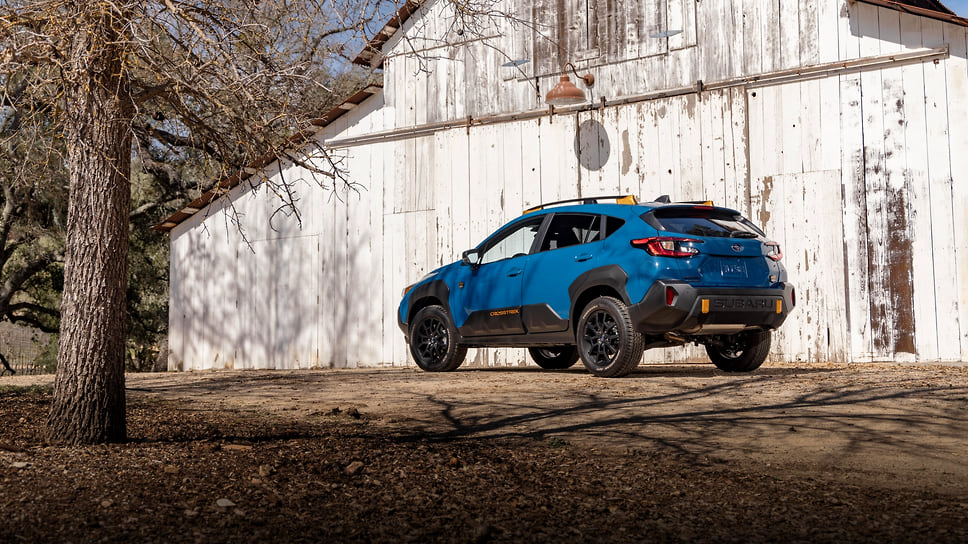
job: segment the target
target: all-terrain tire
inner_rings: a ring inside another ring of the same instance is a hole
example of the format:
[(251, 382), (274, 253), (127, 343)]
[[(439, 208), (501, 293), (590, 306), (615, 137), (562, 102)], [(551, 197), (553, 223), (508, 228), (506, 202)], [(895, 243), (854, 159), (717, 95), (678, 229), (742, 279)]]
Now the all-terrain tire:
[(410, 325), (409, 344), (410, 351), (417, 365), (423, 370), (433, 372), (444, 372), (456, 370), (464, 361), (467, 351), (467, 347), (458, 343), (459, 335), (450, 317), (444, 308), (438, 305), (432, 305), (421, 309), (414, 317)]
[(768, 331), (740, 333), (729, 338), (727, 343), (722, 345), (710, 344), (705, 345), (707, 354), (716, 367), (726, 372), (749, 372), (758, 369), (766, 359), (769, 353), (771, 345), (771, 333)]
[(576, 342), (581, 360), (588, 370), (598, 377), (623, 377), (637, 367), (642, 358), (644, 347), (644, 338), (633, 326), (626, 307), (621, 301), (613, 297), (603, 296), (595, 299), (583, 310), (576, 333)]
[(577, 347), (572, 345), (562, 345), (558, 346), (536, 347), (527, 348), (531, 357), (537, 365), (544, 369), (553, 370), (558, 370), (570, 368), (578, 361), (579, 357)]

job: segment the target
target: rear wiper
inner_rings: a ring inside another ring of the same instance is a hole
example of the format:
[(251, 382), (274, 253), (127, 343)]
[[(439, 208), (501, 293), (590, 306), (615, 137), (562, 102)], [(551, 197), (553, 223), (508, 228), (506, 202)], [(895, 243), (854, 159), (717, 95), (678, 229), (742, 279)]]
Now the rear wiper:
[(745, 231), (735, 231), (730, 234), (730, 238), (756, 238), (758, 235), (754, 233)]

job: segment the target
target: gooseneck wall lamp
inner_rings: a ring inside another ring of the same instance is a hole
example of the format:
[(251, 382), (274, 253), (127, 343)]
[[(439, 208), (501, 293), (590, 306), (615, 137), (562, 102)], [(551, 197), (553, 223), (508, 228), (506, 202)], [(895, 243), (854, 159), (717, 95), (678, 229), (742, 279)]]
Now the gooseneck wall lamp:
[(567, 68), (570, 67), (576, 78), (581, 79), (587, 87), (591, 87), (595, 80), (593, 74), (587, 74), (584, 76), (579, 76), (573, 64), (569, 62), (563, 65), (561, 78), (558, 84), (550, 91), (546, 95), (546, 103), (552, 106), (558, 107), (579, 104), (587, 101), (584, 91), (581, 90), (572, 83), (567, 73)]

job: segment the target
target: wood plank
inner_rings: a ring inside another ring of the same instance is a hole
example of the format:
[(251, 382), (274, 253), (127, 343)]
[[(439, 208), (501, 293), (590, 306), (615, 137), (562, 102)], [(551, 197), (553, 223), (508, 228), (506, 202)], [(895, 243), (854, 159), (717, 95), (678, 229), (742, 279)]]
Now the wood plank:
[(524, 123), (510, 123), (496, 127), (501, 146), (495, 148), (497, 163), (501, 169), (500, 177), (503, 184), (500, 205), (503, 212), (502, 224), (520, 216), (524, 208), (523, 199), (523, 187), (525, 175), (523, 171), (523, 153)]
[(790, 83), (779, 87), (780, 94), (778, 106), (780, 115), (776, 118), (780, 122), (779, 132), (782, 142), (780, 160), (780, 172), (786, 174), (799, 173), (803, 171), (803, 151), (801, 147), (803, 140), (800, 118), (801, 90), (802, 83)]
[[(721, 35), (723, 47), (722, 49), (725, 53), (722, 57), (723, 62), (719, 68), (719, 77), (725, 79), (739, 75), (742, 70), (742, 52), (740, 48), (731, 46), (731, 44), (742, 43), (744, 39), (742, 19), (739, 4), (744, 0), (719, 0), (719, 14), (722, 31)], [(712, 77), (711, 73), (705, 77)]]
[[(366, 230), (367, 252), (369, 258), (368, 269), (370, 280), (367, 289), (373, 321), (373, 330), (378, 331), (379, 337), (368, 340), (367, 354), (370, 361), (381, 366), (388, 366), (392, 361), (392, 357), (385, 348), (383, 338), (392, 336), (399, 339), (399, 330), (396, 323), (395, 315), (396, 305), (392, 303), (387, 307), (383, 274), (385, 263), (384, 215), (388, 210), (387, 203), (382, 199), (384, 166), (390, 146), (386, 144), (375, 144), (369, 149), (374, 153), (368, 162), (367, 155), (357, 155), (358, 162), (366, 162), (370, 165), (365, 182), (366, 192), (357, 213), (366, 213), (368, 217)], [(317, 366), (319, 361), (317, 352)]]
[[(710, 126), (712, 139), (709, 147), (704, 145), (704, 149), (711, 148), (711, 153), (708, 158), (711, 163), (712, 177), (704, 179), (704, 195), (718, 203), (723, 203), (727, 202), (726, 185), (724, 108), (727, 107), (725, 98), (728, 91), (717, 91), (708, 93), (703, 102), (708, 107), (703, 109), (703, 115), (709, 117), (708, 121)], [(704, 153), (704, 163), (707, 158)]]
[(471, 239), (469, 222), (471, 205), (470, 194), (471, 184), (474, 180), (472, 176), (473, 171), (470, 167), (471, 162), (469, 154), (471, 137), (463, 130), (458, 129), (450, 131), (452, 171), (451, 180), (451, 207), (453, 215), (451, 225), (454, 249), (456, 253), (455, 258), (465, 250), (470, 248), (480, 240)]
[[(758, 218), (754, 219), (770, 238), (780, 243), (785, 253), (793, 251), (786, 227), (788, 220), (799, 217), (798, 205), (786, 193), (786, 188), (789, 182), (789, 176), (775, 174), (762, 177), (756, 194), (750, 194), (755, 209), (759, 209)], [(783, 353), (788, 360), (793, 359), (800, 353), (799, 348), (800, 328), (797, 315), (799, 311), (792, 314), (785, 325), (773, 333), (773, 353)], [(798, 286), (801, 280), (797, 275), (797, 270), (789, 257), (784, 256), (785, 265), (794, 284)], [(804, 297), (802, 290), (798, 288), (798, 305)]]
[(799, 96), (800, 108), (797, 124), (800, 134), (799, 152), (801, 160), (800, 171), (807, 172), (826, 170), (823, 163), (823, 152), (822, 145), (823, 139), (821, 97), (822, 80), (820, 81), (804, 81), (799, 84), (800, 98)]
[[(959, 300), (950, 294), (958, 291), (957, 265), (954, 260), (943, 256), (955, 255), (956, 249), (955, 216), (958, 212), (952, 208), (952, 183), (948, 123), (948, 106), (949, 98), (946, 79), (946, 61), (938, 64), (928, 63), (915, 66), (923, 75), (923, 90), (909, 90), (924, 101), (925, 159), (926, 163), (929, 204), (930, 233), (933, 273), (929, 285), (933, 286), (936, 311), (934, 322), (937, 332), (939, 359), (947, 361), (961, 360), (960, 333), (958, 314)], [(944, 39), (941, 21), (921, 20), (922, 41), (925, 45), (942, 43)], [(925, 331), (921, 328), (919, 336)]]
[(748, 148), (748, 137), (746, 103), (746, 90), (741, 88), (735, 88), (729, 90), (729, 104), (726, 130), (729, 138), (725, 146), (727, 162), (726, 168), (730, 178), (727, 185), (728, 202), (746, 216), (750, 216), (749, 195), (749, 166), (747, 158)]
[(841, 186), (842, 173), (839, 168), (813, 173), (808, 181), (807, 193), (814, 192), (816, 198), (806, 210), (817, 215), (818, 237), (817, 252), (819, 260), (812, 269), (812, 274), (818, 278), (819, 291), (814, 298), (820, 298), (822, 304), (815, 327), (817, 338), (817, 354), (823, 353), (827, 361), (845, 362), (849, 360), (848, 345), (849, 316), (846, 293), (847, 262), (844, 253), (843, 196)]
[(616, 125), (618, 129), (618, 135), (615, 148), (618, 176), (618, 194), (635, 194), (641, 201), (640, 182), (644, 160), (639, 158), (644, 149), (641, 141), (643, 121), (640, 116), (641, 104), (637, 104), (621, 108), (616, 108)]
[(778, 17), (779, 26), (778, 56), (775, 70), (793, 68), (801, 65), (800, 56), (800, 27), (799, 14), (802, 3), (794, 0), (780, 0)]
[(433, 137), (435, 149), (435, 162), (427, 167), (434, 174), (426, 182), (435, 184), (434, 193), (434, 227), (436, 231), (436, 245), (433, 257), (433, 264), (438, 267), (453, 261), (455, 254), (459, 252), (454, 246), (453, 230), (450, 225), (456, 221), (453, 211), (453, 194), (455, 187), (460, 181), (455, 175), (452, 162), (453, 158), (452, 150), (454, 146), (452, 140), (456, 131), (438, 132)]
[[(948, 120), (951, 156), (951, 168), (952, 206), (957, 212), (954, 216), (955, 247), (962, 250), (956, 250), (955, 256), (958, 286), (958, 310), (957, 315), (960, 327), (961, 360), (968, 360), (968, 251), (963, 250), (968, 247), (968, 214), (964, 213), (968, 206), (968, 153), (964, 153), (968, 139), (968, 99), (968, 54), (968, 32), (965, 28), (949, 24), (943, 24), (944, 40), (951, 45), (951, 56), (945, 61), (948, 102)], [(941, 338), (944, 343), (953, 342), (953, 339)]]
[(816, 29), (817, 49), (817, 63), (833, 62), (840, 59), (840, 28), (849, 26), (847, 21), (841, 18), (841, 6), (839, 2), (819, 2), (816, 9), (817, 25)]
[(758, 88), (759, 95), (763, 106), (763, 122), (762, 129), (764, 133), (764, 141), (767, 146), (755, 151), (760, 154), (763, 167), (762, 176), (770, 176), (784, 172), (785, 150), (784, 127), (785, 123), (784, 114), (784, 87)]
[[(670, 99), (648, 102), (643, 109), (645, 126), (641, 140), (643, 146), (642, 155), (648, 168), (646, 177), (640, 181), (640, 189), (643, 200), (650, 201), (662, 194), (668, 194), (674, 198), (670, 191), (679, 189), (676, 184), (681, 175), (679, 149), (690, 145), (698, 153), (700, 137), (696, 136), (686, 143), (684, 128), (679, 126), (681, 113), (671, 107), (681, 107), (678, 102)], [(660, 112), (664, 115), (674, 115), (676, 119), (675, 123), (660, 122)], [(669, 139), (673, 130), (678, 130), (684, 137), (674, 142)], [(693, 166), (698, 167), (700, 173), (695, 176), (701, 183), (701, 166), (694, 160)], [(679, 147), (674, 150), (670, 147), (674, 144)]]
[[(918, 63), (901, 68), (901, 80), (903, 84), (900, 98), (899, 139), (903, 139), (905, 161), (903, 173), (909, 212), (908, 225), (911, 236), (913, 304), (914, 320), (916, 325), (915, 346), (918, 360), (937, 360), (939, 356), (937, 312), (934, 273), (935, 250), (931, 235), (933, 219), (928, 163), (924, 68)], [(920, 17), (902, 15), (901, 20), (901, 36), (905, 47), (918, 48), (921, 41)]]
[[(388, 243), (386, 247), (387, 254), (384, 259), (384, 263), (387, 270), (384, 275), (384, 298), (387, 309), (394, 309), (393, 321), (397, 320), (395, 310), (399, 301), (400, 294), (405, 287), (410, 284), (406, 264), (407, 260), (405, 256), (406, 248), (404, 241), (405, 231), (405, 214), (399, 213), (392, 213), (384, 216), (384, 238)], [(386, 335), (384, 339), (384, 350), (389, 353), (394, 364), (414, 364), (406, 345), (399, 336)]]
[(780, 13), (778, 2), (762, 2), (763, 8), (759, 15), (762, 30), (761, 45), (762, 58), (761, 65), (762, 71), (766, 72), (779, 70), (782, 64), (781, 53)]
[(763, 46), (764, 22), (762, 18), (764, 10), (764, 2), (741, 2), (740, 7), (742, 11), (743, 29), (743, 39), (740, 43), (742, 50), (742, 61), (740, 66), (744, 74), (758, 74), (767, 71), (763, 69)]
[(799, 46), (799, 65), (804, 66), (814, 65), (820, 63), (820, 24), (821, 4), (836, 5), (832, 2), (797, 2), (798, 8)]
[(722, 0), (714, 0), (716, 1), (699, 3), (696, 9), (698, 29), (698, 41), (702, 44), (699, 48), (699, 73), (708, 80), (722, 79), (722, 66), (725, 55), (723, 54), (726, 49), (726, 38), (723, 33), (723, 28), (720, 20), (721, 14), (720, 8)]
[(778, 189), (782, 189), (782, 198), (770, 198), (774, 204), (771, 214), (774, 221), (766, 230), (769, 236), (781, 240), (784, 256), (783, 260), (790, 278), (797, 290), (797, 307), (774, 337), (781, 339), (782, 350), (788, 360), (824, 360), (826, 356), (826, 334), (820, 340), (817, 330), (819, 326), (826, 324), (826, 313), (824, 305), (823, 275), (819, 273), (822, 265), (818, 261), (820, 254), (816, 249), (826, 217), (824, 211), (835, 211), (820, 205), (815, 185), (822, 181), (822, 176), (816, 173), (808, 174), (795, 172), (773, 177), (773, 197), (780, 197)]
[(541, 162), (541, 156), (540, 141), (535, 137), (539, 132), (540, 120), (532, 119), (521, 123), (520, 137), (521, 171), (521, 199), (519, 213), (528, 208), (541, 204), (541, 178), (540, 174)]
[[(681, 97), (662, 101), (657, 119), (659, 139), (661, 184), (659, 194), (668, 194), (674, 200), (698, 200), (706, 198), (704, 191), (705, 169), (702, 159), (704, 151), (704, 111), (698, 94), (692, 94)], [(668, 112), (663, 114), (663, 108)], [(658, 195), (648, 195), (652, 198)]]
[(861, 79), (859, 73), (841, 77), (841, 100), (845, 106), (841, 111), (842, 140), (843, 144), (841, 179), (845, 199), (843, 212), (844, 234), (844, 251), (847, 269), (847, 291), (850, 345), (850, 362), (864, 362), (872, 359), (868, 271), (867, 208), (864, 155), (864, 120), (861, 108), (862, 94)]
[(755, 207), (752, 201), (752, 196), (765, 174), (764, 154), (763, 150), (767, 148), (767, 142), (764, 129), (764, 102), (762, 93), (753, 89), (744, 91), (746, 95), (747, 125), (748, 136), (747, 145), (749, 178), (748, 197), (750, 201), (746, 215), (756, 223)]
[[(867, 135), (882, 135), (884, 131), (884, 106), (882, 102), (882, 74), (878, 71), (861, 73), (864, 144), (864, 170), (866, 209), (866, 234), (868, 238), (867, 266), (868, 270), (870, 318), (873, 357), (877, 360), (892, 360), (894, 352), (894, 325), (890, 315), (892, 303), (890, 294), (888, 222), (889, 204), (887, 181), (884, 162), (885, 150), (883, 141), (876, 136), (868, 138)], [(879, 38), (878, 8), (871, 6), (859, 6), (862, 56), (879, 55), (882, 42)]]
[(578, 164), (573, 152), (574, 146), (574, 135), (577, 128), (577, 115), (556, 115), (555, 116), (541, 119), (539, 126), (539, 137), (541, 153), (540, 180), (541, 192), (541, 202), (548, 202), (580, 196), (580, 184)]
[(169, 303), (168, 324), (169, 328), (168, 339), (169, 352), (168, 359), (168, 370), (186, 370), (190, 368), (186, 359), (186, 343), (189, 331), (186, 313), (191, 300), (188, 296), (187, 282), (191, 264), (189, 250), (190, 231), (184, 226), (180, 226), (172, 231), (170, 245), (169, 278)]
[[(915, 258), (912, 249), (912, 233), (910, 220), (919, 210), (912, 207), (911, 179), (907, 167), (907, 150), (904, 137), (905, 113), (905, 91), (900, 66), (881, 70), (881, 87), (883, 114), (884, 175), (886, 179), (887, 215), (887, 260), (889, 264), (886, 274), (891, 299), (890, 312), (893, 333), (890, 342), (894, 360), (903, 361), (915, 361), (917, 351), (915, 342), (917, 324), (915, 319), (913, 273)], [(879, 36), (882, 43), (881, 49), (898, 50), (901, 38), (899, 12), (881, 13), (879, 15)], [(932, 325), (928, 330), (935, 331)]]

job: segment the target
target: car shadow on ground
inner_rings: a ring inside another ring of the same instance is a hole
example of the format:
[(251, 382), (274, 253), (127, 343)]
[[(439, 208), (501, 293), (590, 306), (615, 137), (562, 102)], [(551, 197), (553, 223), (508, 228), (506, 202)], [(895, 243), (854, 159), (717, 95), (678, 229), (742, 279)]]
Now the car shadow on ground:
[[(719, 370), (711, 364), (695, 363), (676, 364), (664, 363), (649, 363), (639, 365), (631, 374), (618, 379), (646, 379), (658, 376), (665, 377), (682, 377), (695, 378), (721, 376), (742, 376), (757, 375), (780, 376), (793, 376), (837, 372), (839, 369), (822, 367), (806, 368), (802, 367), (798, 368), (770, 367), (768, 364), (754, 371), (745, 373), (730, 373)], [(550, 370), (531, 365), (518, 367), (461, 367), (453, 372), (460, 373), (509, 373), (583, 375), (593, 376), (578, 362), (573, 368), (559, 370)]]

